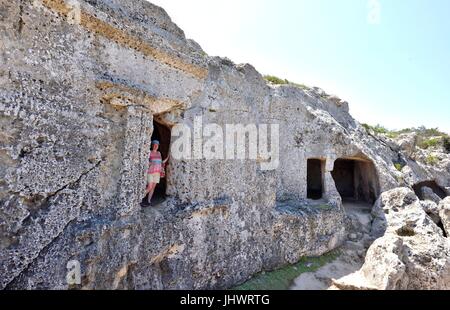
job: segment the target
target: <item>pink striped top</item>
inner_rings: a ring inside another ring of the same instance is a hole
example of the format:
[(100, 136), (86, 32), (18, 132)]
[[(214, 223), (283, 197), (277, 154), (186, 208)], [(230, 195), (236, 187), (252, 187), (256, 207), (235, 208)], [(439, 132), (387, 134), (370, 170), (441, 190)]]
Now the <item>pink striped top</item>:
[(150, 164), (148, 171), (148, 174), (152, 174), (161, 173), (162, 169), (162, 157), (160, 152), (156, 151), (157, 152), (152, 151), (149, 158)]

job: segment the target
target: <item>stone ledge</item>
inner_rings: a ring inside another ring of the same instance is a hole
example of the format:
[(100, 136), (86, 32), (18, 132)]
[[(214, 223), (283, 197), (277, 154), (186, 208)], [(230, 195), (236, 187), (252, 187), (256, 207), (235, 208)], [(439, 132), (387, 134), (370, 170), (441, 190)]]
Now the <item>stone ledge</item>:
[(119, 84), (108, 81), (98, 81), (95, 83), (97, 88), (104, 92), (101, 98), (101, 101), (112, 105), (125, 107), (130, 106), (140, 106), (146, 109), (154, 115), (166, 113), (178, 109), (183, 109), (187, 106), (184, 102), (168, 98), (158, 98), (151, 95), (142, 90)]

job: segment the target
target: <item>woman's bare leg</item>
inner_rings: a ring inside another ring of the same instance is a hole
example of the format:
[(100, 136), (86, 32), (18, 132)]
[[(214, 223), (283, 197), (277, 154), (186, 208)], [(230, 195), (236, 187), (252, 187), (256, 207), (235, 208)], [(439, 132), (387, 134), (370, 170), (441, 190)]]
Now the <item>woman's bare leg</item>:
[(149, 204), (150, 202), (150, 201), (152, 198), (154, 194), (155, 188), (152, 188), (154, 189), (150, 192), (149, 197), (150, 197), (149, 200)]
[(144, 197), (148, 195), (152, 190), (152, 188), (151, 184), (147, 184), (146, 191), (145, 192), (145, 196)]
[(148, 203), (150, 203), (151, 197), (153, 195), (152, 193), (154, 189), (153, 188), (153, 183), (148, 183), (146, 188), (145, 195), (144, 197), (148, 197), (147, 198)]
[(145, 194), (146, 195), (150, 192), (151, 188), (150, 189), (150, 184), (147, 184)]
[(148, 188), (148, 198), (147, 198), (149, 205), (151, 202), (151, 200), (154, 193), (154, 191), (156, 187), (156, 183), (151, 183)]

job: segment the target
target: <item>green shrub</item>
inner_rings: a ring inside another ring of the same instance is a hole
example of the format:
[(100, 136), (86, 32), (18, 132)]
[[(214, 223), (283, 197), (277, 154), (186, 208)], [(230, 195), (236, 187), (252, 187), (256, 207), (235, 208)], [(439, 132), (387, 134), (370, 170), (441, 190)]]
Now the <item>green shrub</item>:
[(441, 131), (437, 128), (427, 128), (423, 126), (421, 126), (417, 128), (412, 128), (412, 132), (413, 131), (417, 132), (420, 137), (424, 138), (441, 137), (448, 136), (447, 134)]
[(362, 123), (361, 125), (365, 128), (368, 133), (371, 129), (371, 126), (366, 123)]
[(286, 79), (282, 79), (276, 76), (270, 75), (266, 75), (265, 74), (264, 79), (275, 85), (291, 85), (299, 88), (304, 90), (308, 90), (310, 88), (306, 86), (307, 85), (291, 82)]
[(391, 131), (386, 134), (387, 136), (388, 137), (392, 139), (393, 139), (397, 138), (400, 134), (400, 133), (395, 131)]
[(441, 138), (432, 138), (426, 139), (422, 138), (422, 139), (418, 144), (419, 147), (423, 149), (427, 149), (431, 147), (435, 147), (439, 145), (441, 140)]
[(439, 160), (436, 156), (432, 155), (430, 155), (425, 159), (427, 160), (425, 160), (427, 164), (432, 165), (433, 165), (433, 166), (438, 164)]
[(403, 165), (399, 163), (395, 163), (394, 165), (395, 167), (398, 171), (402, 171), (402, 170), (404, 166), (405, 165)]
[(277, 85), (282, 85), (289, 84), (289, 81), (285, 79), (284, 80), (279, 78), (275, 76), (269, 75), (265, 75), (264, 78), (271, 83)]
[(450, 138), (449, 136), (445, 136), (442, 140), (443, 146), (447, 153), (450, 153)]
[(436, 128), (426, 128), (423, 126), (422, 126), (418, 128), (418, 130), (422, 135), (427, 137), (438, 136), (442, 136), (444, 133), (438, 130), (440, 129)]
[(380, 134), (387, 134), (389, 132), (388, 129), (383, 126), (382, 126), (379, 124), (372, 128), (374, 129), (375, 133)]
[(372, 131), (377, 134), (385, 134), (389, 132), (386, 128), (380, 125), (372, 126), (368, 124), (365, 123), (361, 125), (369, 132)]

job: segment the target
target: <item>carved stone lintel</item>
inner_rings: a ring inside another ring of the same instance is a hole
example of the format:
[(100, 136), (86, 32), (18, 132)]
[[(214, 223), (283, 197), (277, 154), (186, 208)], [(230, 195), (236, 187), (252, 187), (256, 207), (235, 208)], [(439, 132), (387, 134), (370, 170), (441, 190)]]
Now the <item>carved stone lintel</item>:
[(97, 88), (103, 91), (101, 101), (115, 106), (140, 106), (149, 113), (155, 115), (159, 115), (170, 112), (177, 109), (184, 109), (187, 105), (183, 102), (178, 100), (167, 98), (158, 98), (149, 94), (141, 89), (133, 88), (123, 85), (117, 84), (107, 81), (101, 81), (96, 83)]

